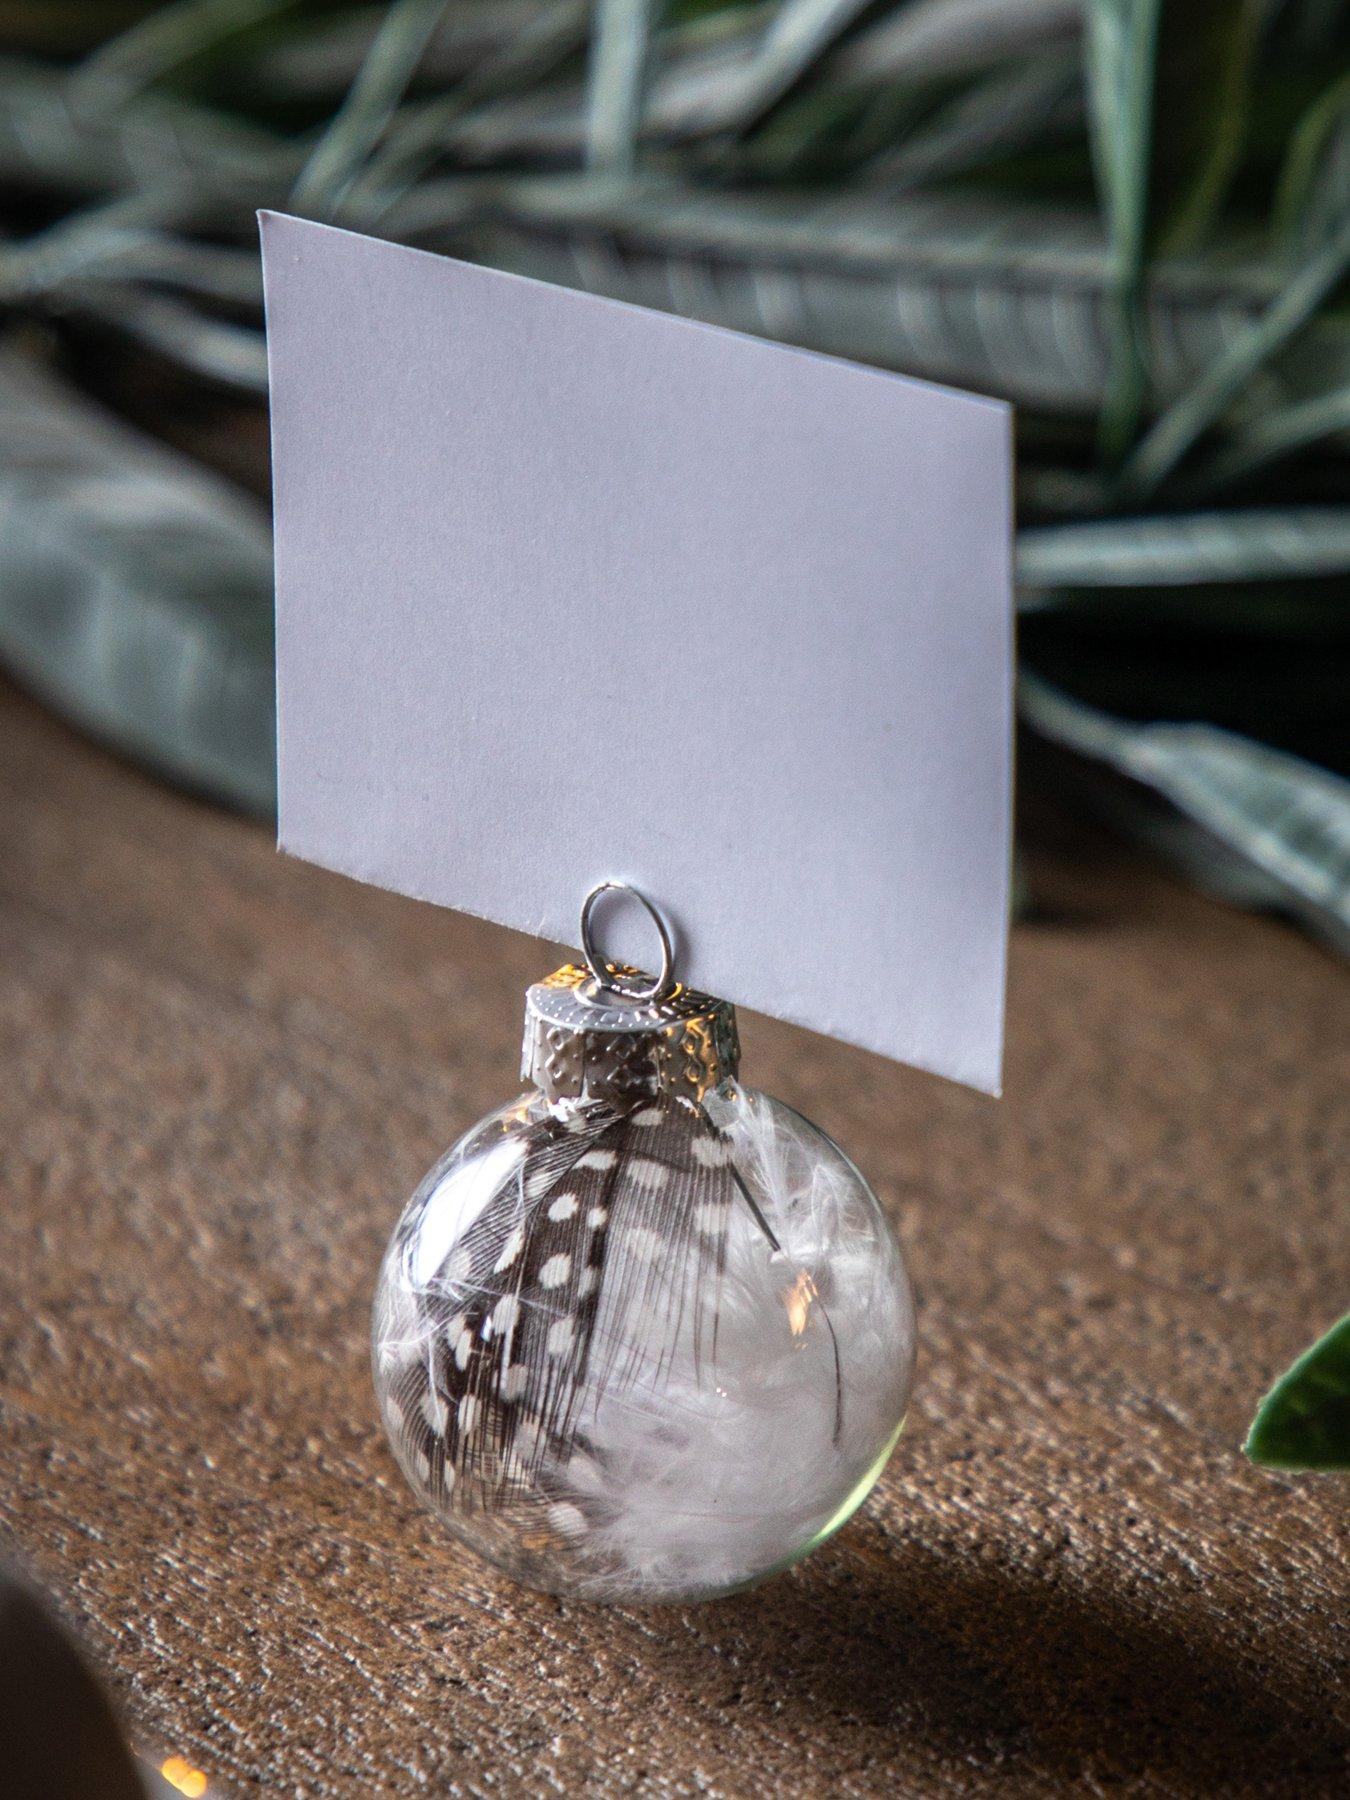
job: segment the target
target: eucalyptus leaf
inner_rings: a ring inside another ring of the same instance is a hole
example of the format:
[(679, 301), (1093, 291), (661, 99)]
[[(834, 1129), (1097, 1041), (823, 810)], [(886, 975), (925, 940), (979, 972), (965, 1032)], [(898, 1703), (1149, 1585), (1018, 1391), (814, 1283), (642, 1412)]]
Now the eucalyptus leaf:
[(1281, 903), (1342, 951), (1350, 948), (1350, 782), (1293, 756), (1207, 724), (1138, 724), (1111, 716), (1026, 673), (1019, 683), (1019, 709), (1026, 722), (1052, 742), (1105, 765), (1155, 793), (1227, 846), (1232, 855), (1251, 866)]
[(1262, 366), (1310, 322), (1350, 271), (1350, 215), (1348, 211), (1326, 244), (1309, 257), (1263, 314), (1224, 348), (1190, 390), (1177, 399), (1140, 442), (1122, 472), (1118, 491), (1123, 500), (1134, 500), (1155, 490), (1193, 445)]
[(79, 107), (71, 97), (69, 79), (59, 70), (0, 55), (0, 183), (53, 189), (68, 201), (188, 184), (199, 194), (202, 213), (218, 216), (222, 206), (248, 209), (281, 202), (302, 158), (295, 145), (227, 111), (217, 111), (170, 94), (137, 94), (111, 113)]
[(358, 166), (374, 149), (391, 119), (444, 12), (446, 0), (393, 0), (348, 93), (298, 175), (290, 202), (299, 211), (326, 212), (339, 198)]
[(1271, 1468), (1295, 1470), (1350, 1470), (1350, 1316), (1349, 1312), (1293, 1364), (1260, 1404), (1243, 1448), (1253, 1461)]
[(1211, 215), (1234, 163), (1245, 93), (1245, 66), (1254, 36), (1255, 10), (1251, 0), (1086, 0), (1088, 80), (1093, 151), (1114, 260), (1112, 323), (1112, 378), (1102, 421), (1107, 456), (1120, 458), (1135, 437), (1144, 410), (1146, 347), (1142, 309), (1147, 258), (1159, 247), (1193, 237)]
[[(473, 228), (436, 229), (462, 187), (429, 181), (387, 210), (384, 228), (497, 266), (1072, 414), (1095, 413), (1107, 380), (1111, 262), (1094, 218), (1065, 209), (927, 194), (882, 201), (868, 193), (829, 197), (713, 192), (661, 180), (614, 181), (558, 176), (496, 181), (467, 215)], [(1151, 277), (1149, 307), (1158, 341), (1154, 373), (1160, 392), (1185, 396), (1204, 370), (1249, 336), (1279, 292), (1283, 274), (1261, 263), (1194, 255), (1161, 263)], [(1350, 324), (1327, 317), (1304, 340), (1309, 363), (1272, 371), (1281, 398), (1292, 403), (1307, 381), (1350, 380)]]
[(970, 169), (992, 155), (1017, 147), (1068, 135), (1082, 120), (1082, 94), (1076, 56), (1062, 51), (991, 72), (940, 110), (938, 116), (906, 135), (900, 144), (878, 157), (866, 171), (872, 183), (892, 189), (911, 188)]
[(256, 255), (180, 236), (172, 228), (184, 209), (180, 193), (172, 189), (149, 191), (71, 214), (24, 242), (0, 246), (0, 298), (11, 303), (32, 302), (44, 297), (67, 297), (96, 283), (133, 281), (160, 284), (242, 306), (260, 304), (261, 284)]
[(1093, 150), (1107, 231), (1114, 255), (1110, 313), (1111, 375), (1103, 410), (1103, 442), (1108, 458), (1118, 459), (1134, 438), (1143, 409), (1145, 367), (1140, 314), (1147, 243), (1150, 145), (1154, 114), (1154, 79), (1162, 0), (1087, 0), (1089, 92)]
[(0, 656), (19, 677), (100, 738), (202, 791), (263, 814), (275, 803), (271, 542), (261, 510), (223, 482), (96, 411), (17, 351), (0, 355)]
[(1182, 876), (1190, 886), (1225, 905), (1250, 910), (1278, 912), (1285, 906), (1284, 890), (1246, 860), (1234, 853), (1222, 838), (1155, 796), (1144, 793), (1130, 782), (1098, 781), (1090, 785), (1091, 808), (1123, 837), (1133, 841)]
[[(1162, 0), (1156, 40), (1143, 232), (1146, 250), (1174, 248), (1195, 242), (1213, 218), (1234, 171), (1245, 128), (1250, 91), (1248, 77), (1267, 0)], [(1091, 9), (1103, 0), (1086, 0)]]
[(1232, 487), (1275, 462), (1301, 452), (1339, 434), (1350, 433), (1350, 385), (1287, 404), (1264, 409), (1249, 423), (1231, 432), (1226, 443), (1205, 461), (1194, 466), (1182, 488), (1188, 493), (1216, 493)]
[(1332, 237), (1350, 208), (1350, 70), (1345, 71), (1308, 110), (1291, 138), (1275, 203), (1275, 228), (1298, 256), (1305, 256)]
[(98, 49), (80, 65), (71, 83), (72, 100), (77, 109), (92, 111), (114, 107), (201, 52), (270, 15), (296, 4), (296, 0), (176, 0), (175, 4), (162, 6)]
[(107, 324), (180, 367), (185, 373), (220, 388), (257, 396), (267, 392), (267, 362), (265, 338), (261, 329), (239, 325), (204, 312), (189, 302), (170, 294), (147, 293), (126, 285), (106, 284), (71, 296), (83, 314)]
[[(355, 78), (384, 19), (386, 8), (383, 4), (348, 5), (339, 12), (314, 18), (304, 31), (270, 35), (242, 58), (247, 80), (270, 98), (281, 96), (312, 102), (336, 104)], [(537, 22), (540, 11), (538, 0), (450, 0), (424, 52), (420, 68), (425, 79), (442, 89), (458, 82)]]
[(745, 130), (778, 100), (866, 10), (871, 0), (784, 0), (773, 13), (762, 43), (746, 66), (739, 83), (725, 85), (726, 110), (719, 123)]
[(580, 94), (559, 100), (548, 84), (560, 67), (587, 41), (588, 9), (584, 0), (559, 0), (534, 9), (516, 32), (488, 49), (450, 94), (402, 107), (363, 171), (348, 190), (343, 210), (378, 225), (391, 203), (405, 193), (439, 157), (456, 153), (473, 155), (475, 134), (481, 139), (485, 119), (496, 119), (499, 144), (503, 128), (518, 152), (522, 140), (555, 134), (579, 161), (585, 142), (586, 119)]
[(1013, 6), (1006, 0), (910, 0), (909, 4), (890, 9), (859, 31), (832, 59), (832, 73), (844, 82), (874, 83), (958, 76), (986, 70), (1034, 49), (1075, 46), (1081, 37), (1083, 0), (1020, 0)]
[(586, 150), (590, 167), (629, 171), (636, 165), (639, 130), (645, 98), (653, 32), (663, 0), (597, 0), (587, 105)]
[(1075, 522), (1022, 530), (1017, 541), (1017, 577), (1020, 588), (1045, 592), (1075, 588), (1169, 586), (1350, 575), (1350, 506), (1238, 511), (1234, 510)]

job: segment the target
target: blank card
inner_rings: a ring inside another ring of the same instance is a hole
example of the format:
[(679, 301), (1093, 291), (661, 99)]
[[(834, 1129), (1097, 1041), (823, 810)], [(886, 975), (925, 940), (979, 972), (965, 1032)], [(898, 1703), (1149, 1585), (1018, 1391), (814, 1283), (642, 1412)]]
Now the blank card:
[[(285, 850), (351, 876), (572, 945), (583, 895), (604, 878), (630, 882), (660, 907), (675, 931), (679, 977), (714, 994), (992, 1092), (999, 1088), (1009, 879), (1011, 691), (1010, 415), (1001, 403), (279, 215), (262, 215), (272, 406), (276, 548), (280, 843)], [(605, 921), (608, 951), (650, 968), (657, 952), (635, 914)]]

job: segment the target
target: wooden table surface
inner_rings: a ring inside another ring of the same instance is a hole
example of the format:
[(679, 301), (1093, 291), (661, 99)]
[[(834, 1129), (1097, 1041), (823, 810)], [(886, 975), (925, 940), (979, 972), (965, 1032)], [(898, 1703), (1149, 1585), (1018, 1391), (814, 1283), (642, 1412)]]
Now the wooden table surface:
[(458, 1551), (405, 1489), (379, 1434), (367, 1375), (367, 1307), (380, 1249), (408, 1190), (445, 1144), (515, 1089), (522, 989), (551, 959), (527, 939), (370, 890), (275, 856), (266, 831), (157, 786), (6, 693), (0, 695), (0, 1530), (84, 1638), (140, 1740), (187, 1752), (229, 1792), (657, 1795), (1326, 1794), (1350, 1792), (1346, 1482), (1255, 1471), (1236, 1449), (1263, 1386), (1348, 1302), (1346, 1085), (1350, 982), (1330, 956), (1284, 927), (1224, 911), (1091, 838), (1047, 842), (1032, 863), (1043, 916), (1014, 934), (1007, 1097), (999, 1104), (764, 1020), (744, 1020), (749, 1079), (801, 1106), (850, 1148), (897, 1219), (919, 1290), (922, 1363), (912, 1426), (870, 1503), (824, 1551), (750, 1595), (697, 1609), (596, 1609), (526, 1593)]

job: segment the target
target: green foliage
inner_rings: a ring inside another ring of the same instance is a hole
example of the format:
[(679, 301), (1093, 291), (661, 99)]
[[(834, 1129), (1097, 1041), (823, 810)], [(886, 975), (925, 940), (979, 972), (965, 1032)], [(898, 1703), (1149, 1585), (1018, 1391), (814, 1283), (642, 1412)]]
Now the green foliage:
[(355, 171), (368, 158), (390, 124), (445, 9), (445, 0), (393, 0), (343, 101), (302, 168), (289, 199), (296, 210), (317, 214), (331, 212)]
[(295, 0), (178, 0), (146, 15), (135, 27), (119, 34), (88, 56), (69, 82), (73, 103), (85, 111), (112, 110), (222, 40), (291, 4)]
[[(266, 378), (253, 212), (289, 205), (379, 234), (1013, 399), (1019, 406), (1022, 723), (1055, 754), (1031, 759), (1208, 888), (1245, 905), (1278, 906), (1333, 943), (1347, 943), (1347, 672), (1350, 624), (1350, 17), (1333, 0), (574, 0), (82, 0), (79, 7), (0, 3), (1, 307), (28, 328), (0, 380), (0, 655), (75, 717), (183, 779), (258, 809), (272, 792), (266, 536), (254, 509), (198, 465), (202, 455), (261, 476), (233, 447), (240, 417), (260, 418)], [(98, 418), (79, 384), (157, 424), (141, 393), (163, 394), (199, 458)]]
[(1299, 1470), (1350, 1470), (1350, 1317), (1348, 1313), (1292, 1365), (1267, 1395), (1256, 1413), (1244, 1447), (1251, 1460), (1271, 1468)]
[(1350, 216), (1349, 212), (1329, 237), (1294, 271), (1282, 293), (1256, 322), (1213, 362), (1190, 391), (1175, 402), (1134, 449), (1122, 478), (1119, 491), (1131, 500), (1157, 489), (1222, 412), (1252, 381), (1260, 368), (1309, 322), (1339, 288), (1350, 268)]
[(59, 384), (13, 353), (0, 360), (0, 539), (3, 544), (4, 648), (11, 667), (76, 721), (197, 789), (261, 812), (274, 800), (273, 659), (270, 544), (261, 510), (212, 476), (73, 400)]
[(597, 0), (595, 36), (588, 91), (587, 160), (591, 168), (627, 171), (635, 167), (654, 23), (659, 9), (655, 0)]
[(1332, 237), (1350, 210), (1350, 70), (1313, 101), (1291, 137), (1275, 204), (1275, 229), (1296, 254), (1309, 254)]
[(1108, 458), (1118, 460), (1136, 434), (1145, 403), (1147, 345), (1144, 284), (1149, 259), (1164, 248), (1194, 239), (1211, 218), (1234, 164), (1242, 132), (1255, 9), (1252, 0), (1195, 0), (1169, 5), (1163, 0), (1086, 0), (1088, 89), (1094, 157), (1107, 232), (1115, 260), (1112, 376), (1103, 412), (1103, 445)]
[(1107, 715), (1030, 676), (1022, 679), (1022, 713), (1053, 742), (1103, 762), (1133, 782), (1165, 798), (1178, 813), (1228, 849), (1258, 878), (1265, 903), (1281, 902), (1342, 951), (1350, 951), (1350, 785), (1301, 760), (1208, 725), (1135, 724)]

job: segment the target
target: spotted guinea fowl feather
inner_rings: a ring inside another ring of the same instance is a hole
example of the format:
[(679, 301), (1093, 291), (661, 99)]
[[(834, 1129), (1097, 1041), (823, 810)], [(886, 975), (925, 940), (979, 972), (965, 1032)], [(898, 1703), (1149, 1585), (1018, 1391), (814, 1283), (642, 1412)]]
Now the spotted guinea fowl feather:
[(565, 1437), (595, 1324), (612, 1227), (613, 1199), (630, 1125), (621, 1114), (586, 1132), (580, 1152), (555, 1167), (526, 1161), (521, 1185), (527, 1208), (502, 1255), (510, 1255), (511, 1285), (497, 1301), (483, 1329), (470, 1372), (476, 1394), (490, 1421), (494, 1454), (506, 1460), (507, 1476), (533, 1477), (547, 1450)]
[[(566, 1372), (594, 1310), (584, 1290), (596, 1286), (606, 1230), (597, 1201), (611, 1157), (604, 1146), (624, 1129), (624, 1115), (611, 1107), (590, 1106), (533, 1121), (523, 1130), (508, 1120), (496, 1182), (433, 1274), (408, 1286), (417, 1299), (419, 1357), (399, 1393), (405, 1424), (413, 1435), (414, 1460), (420, 1454), (461, 1506), (493, 1505), (528, 1480), (549, 1427), (554, 1394), (567, 1392)], [(567, 1194), (579, 1201), (575, 1208), (558, 1204)]]
[(772, 1250), (778, 1242), (733, 1158), (730, 1138), (690, 1099), (665, 1095), (622, 1111), (596, 1102), (552, 1111), (520, 1130), (518, 1120), (504, 1126), (503, 1166), (485, 1201), (435, 1270), (409, 1283), (419, 1306), (418, 1355), (403, 1367), (392, 1389), (404, 1451), (432, 1490), (467, 1510), (501, 1507), (515, 1494), (539, 1491), (544, 1466), (564, 1466), (577, 1446), (583, 1395), (620, 1395), (636, 1380), (661, 1383), (687, 1328), (697, 1367), (712, 1366), (731, 1208), (747, 1203)]
[(696, 1368), (709, 1364), (714, 1349), (733, 1188), (729, 1180), (731, 1144), (694, 1102), (678, 1097), (653, 1101), (634, 1112), (623, 1176), (623, 1195), (605, 1271), (605, 1309), (612, 1328), (590, 1347), (590, 1374), (599, 1387), (619, 1394), (638, 1377), (660, 1384), (688, 1320)]

